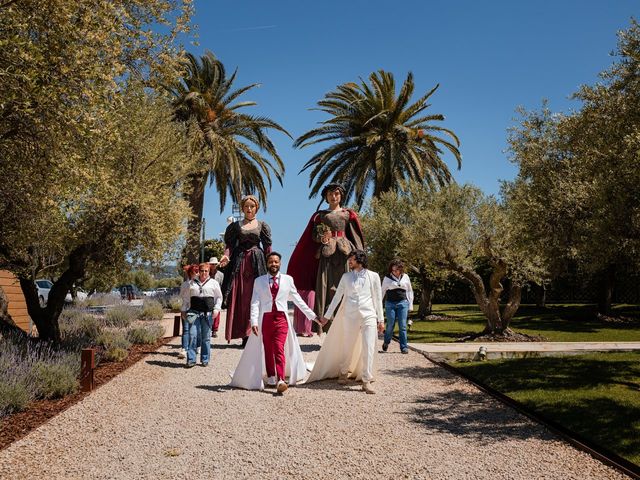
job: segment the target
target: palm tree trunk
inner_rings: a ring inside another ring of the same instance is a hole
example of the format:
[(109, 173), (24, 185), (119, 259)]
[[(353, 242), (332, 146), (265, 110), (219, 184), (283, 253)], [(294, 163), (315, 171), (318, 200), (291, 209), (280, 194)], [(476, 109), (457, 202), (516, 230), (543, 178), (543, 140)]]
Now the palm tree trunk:
[(188, 200), (192, 213), (188, 223), (186, 250), (185, 254), (187, 263), (190, 264), (199, 262), (200, 244), (201, 233), (204, 202), (204, 196), (207, 177), (207, 173), (198, 173), (190, 176), (189, 180), (190, 184), (190, 192), (188, 196)]

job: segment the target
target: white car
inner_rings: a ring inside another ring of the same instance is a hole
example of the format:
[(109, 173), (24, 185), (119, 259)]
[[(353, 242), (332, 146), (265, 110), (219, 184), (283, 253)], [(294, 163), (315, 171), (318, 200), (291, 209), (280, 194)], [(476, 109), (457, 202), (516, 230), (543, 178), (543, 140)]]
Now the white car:
[(44, 279), (37, 279), (35, 282), (38, 291), (38, 295), (39, 301), (41, 307), (45, 307), (47, 303), (48, 299), (49, 293), (53, 285), (51, 281)]

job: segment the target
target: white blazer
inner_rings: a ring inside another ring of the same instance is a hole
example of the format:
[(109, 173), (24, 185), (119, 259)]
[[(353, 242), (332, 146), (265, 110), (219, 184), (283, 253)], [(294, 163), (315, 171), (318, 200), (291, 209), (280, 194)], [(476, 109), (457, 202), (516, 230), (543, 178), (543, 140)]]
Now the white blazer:
[[(273, 300), (270, 288), (270, 283), (271, 274), (266, 274), (255, 279), (251, 303), (250, 321), (252, 326), (257, 326), (262, 323), (262, 318), (265, 312), (271, 312)], [(282, 273), (278, 273), (279, 289), (276, 298), (276, 306), (277, 310), (283, 312), (288, 316), (288, 301), (291, 300), (303, 313), (308, 319), (312, 320), (316, 318), (316, 314), (308, 306), (299, 295), (296, 288), (292, 277)]]
[[(269, 283), (270, 275), (265, 275), (255, 279), (251, 305), (251, 325), (260, 327), (258, 335), (250, 334), (238, 364), (232, 375), (231, 386), (251, 390), (262, 390), (264, 386), (263, 379), (266, 375), (261, 325), (264, 313), (272, 311), (272, 298)], [(285, 375), (288, 379), (291, 386), (304, 380), (308, 369), (303, 357), (288, 311), (287, 301), (291, 299), (294, 303), (310, 320), (317, 316), (305, 303), (297, 292), (291, 276), (279, 273), (279, 290), (276, 300), (276, 306), (279, 311), (285, 312), (289, 326), (284, 348), (285, 358)]]
[[(325, 317), (330, 320), (333, 316), (335, 311), (343, 297), (350, 297), (354, 292), (353, 282), (355, 278), (355, 272), (346, 272), (341, 278), (332, 301), (326, 310)], [(379, 275), (375, 272), (371, 271), (367, 269), (368, 281), (371, 291), (371, 295), (373, 302), (372, 306), (379, 324), (384, 322), (384, 312), (382, 304), (381, 283)]]

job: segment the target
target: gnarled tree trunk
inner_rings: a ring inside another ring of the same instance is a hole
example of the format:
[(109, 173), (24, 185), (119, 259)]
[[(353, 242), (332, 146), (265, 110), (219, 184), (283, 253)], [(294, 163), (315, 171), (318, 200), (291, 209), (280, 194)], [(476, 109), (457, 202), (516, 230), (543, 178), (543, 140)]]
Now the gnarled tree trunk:
[(427, 316), (432, 314), (432, 303), (434, 294), (435, 286), (435, 282), (426, 274), (421, 272), (420, 275), (422, 288), (421, 293), (418, 312), (418, 318), (423, 319)]
[(84, 277), (88, 262), (93, 256), (94, 260), (99, 257), (100, 253), (94, 245), (85, 244), (78, 247), (70, 253), (68, 260), (69, 266), (53, 285), (49, 293), (46, 307), (41, 307), (36, 286), (32, 278), (18, 277), (25, 299), (28, 313), (38, 330), (39, 337), (43, 340), (59, 342), (61, 338), (58, 320), (64, 306), (66, 295), (76, 281)]

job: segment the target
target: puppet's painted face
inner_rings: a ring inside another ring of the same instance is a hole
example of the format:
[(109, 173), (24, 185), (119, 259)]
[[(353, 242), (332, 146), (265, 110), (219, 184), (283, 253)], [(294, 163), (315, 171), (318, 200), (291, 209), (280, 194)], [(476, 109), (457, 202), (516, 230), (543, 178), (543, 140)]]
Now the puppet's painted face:
[(242, 209), (245, 219), (249, 220), (253, 220), (255, 218), (257, 210), (257, 206), (253, 201), (249, 200), (248, 200), (243, 203)]
[(326, 193), (326, 201), (331, 205), (338, 205), (341, 203), (342, 199), (342, 195), (340, 189), (337, 188), (333, 190)]

